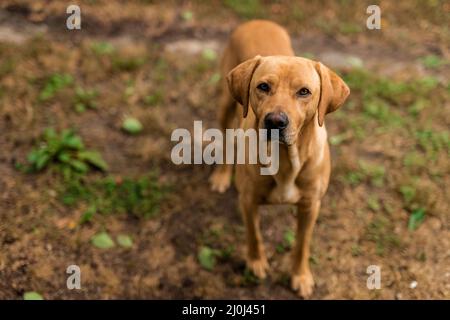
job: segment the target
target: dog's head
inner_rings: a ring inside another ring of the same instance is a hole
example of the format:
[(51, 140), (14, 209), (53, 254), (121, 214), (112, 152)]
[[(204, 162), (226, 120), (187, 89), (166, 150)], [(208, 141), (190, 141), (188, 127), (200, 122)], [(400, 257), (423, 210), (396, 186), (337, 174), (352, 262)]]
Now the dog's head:
[(257, 56), (252, 59), (245, 61), (233, 69), (227, 76), (227, 80), (230, 91), (235, 100), (243, 106), (243, 114), (246, 118), (250, 104), (256, 118), (259, 129), (279, 129), (280, 141), (289, 145), (294, 144), (303, 126), (311, 121), (317, 112), (319, 126), (323, 125), (325, 114), (335, 111), (344, 103), (350, 92), (349, 88), (339, 76), (321, 63), (300, 57), (278, 56)]

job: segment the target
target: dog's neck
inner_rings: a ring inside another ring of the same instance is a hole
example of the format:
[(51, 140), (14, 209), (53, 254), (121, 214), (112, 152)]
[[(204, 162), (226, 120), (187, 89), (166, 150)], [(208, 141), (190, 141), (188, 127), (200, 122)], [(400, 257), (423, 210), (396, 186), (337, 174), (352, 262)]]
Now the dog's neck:
[(319, 127), (317, 121), (317, 116), (316, 116), (304, 126), (300, 132), (296, 140), (296, 144), (288, 146), (280, 144), (280, 160), (279, 158), (280, 167), (278, 173), (273, 176), (276, 183), (275, 187), (271, 192), (268, 198), (270, 203), (297, 203), (301, 196), (300, 191), (296, 184), (296, 180), (300, 173), (303, 165), (307, 162), (309, 158), (313, 156), (313, 145), (324, 138), (319, 136), (324, 129)]

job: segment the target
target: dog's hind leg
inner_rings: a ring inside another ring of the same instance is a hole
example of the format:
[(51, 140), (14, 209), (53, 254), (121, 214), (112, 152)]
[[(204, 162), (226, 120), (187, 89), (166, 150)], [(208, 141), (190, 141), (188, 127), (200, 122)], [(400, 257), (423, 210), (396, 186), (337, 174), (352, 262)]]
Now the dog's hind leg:
[(223, 136), (222, 148), (224, 163), (222, 164), (217, 164), (209, 180), (211, 185), (211, 189), (220, 193), (224, 192), (229, 188), (231, 181), (233, 168), (233, 164), (227, 164), (226, 161), (226, 128), (232, 128), (236, 110), (236, 105), (230, 95), (231, 101), (228, 100), (228, 97), (223, 97), (219, 118), (220, 123)]
[(230, 55), (228, 46), (225, 50), (224, 56), (222, 63), (221, 95), (218, 113), (218, 118), (223, 137), (222, 150), (223, 152), (224, 164), (217, 164), (209, 180), (212, 190), (221, 193), (225, 192), (229, 188), (231, 181), (233, 169), (233, 164), (226, 164), (226, 129), (235, 127), (234, 123), (236, 120), (237, 104), (229, 92), (227, 83), (224, 75), (233, 67), (233, 59)]

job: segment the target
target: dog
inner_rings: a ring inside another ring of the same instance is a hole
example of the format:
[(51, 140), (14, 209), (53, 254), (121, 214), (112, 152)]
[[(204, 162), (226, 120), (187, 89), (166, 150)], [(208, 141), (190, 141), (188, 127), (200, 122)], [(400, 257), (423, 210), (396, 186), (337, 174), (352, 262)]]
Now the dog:
[[(237, 27), (233, 32), (225, 48), (221, 62), (221, 71), (224, 76), (221, 85), (221, 93), (218, 117), (221, 129), (232, 128), (279, 129), (279, 171), (274, 175), (261, 175), (259, 169), (260, 164), (250, 164), (236, 165), (235, 182), (239, 195), (239, 206), (245, 224), (247, 248), (246, 265), (258, 278), (265, 278), (269, 269), (259, 225), (258, 206), (262, 204), (294, 204), (298, 207), (297, 222), (296, 243), (293, 249), (293, 261), (291, 277), (291, 287), (302, 298), (310, 297), (314, 288), (314, 280), (309, 266), (310, 246), (314, 225), (319, 213), (322, 198), (327, 190), (330, 174), (330, 153), (324, 121), (325, 115), (338, 109), (345, 101), (350, 93), (349, 88), (339, 76), (323, 64), (312, 60), (295, 56), (288, 33), (284, 28), (272, 22), (263, 20), (253, 20)], [(227, 164), (222, 164), (215, 167), (210, 178), (211, 190), (223, 193), (230, 185), (234, 166)]]

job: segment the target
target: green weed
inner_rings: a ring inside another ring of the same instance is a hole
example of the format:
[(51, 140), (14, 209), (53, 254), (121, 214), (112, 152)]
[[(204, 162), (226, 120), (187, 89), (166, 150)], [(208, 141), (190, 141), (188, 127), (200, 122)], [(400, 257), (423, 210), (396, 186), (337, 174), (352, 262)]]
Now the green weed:
[(88, 109), (96, 109), (97, 105), (95, 100), (98, 96), (98, 92), (96, 90), (92, 89), (84, 89), (80, 87), (75, 88), (74, 106), (75, 110), (80, 113), (81, 113)]
[(57, 92), (73, 83), (73, 77), (69, 74), (63, 73), (61, 74), (58, 73), (54, 74), (48, 78), (43, 89), (40, 93), (39, 98), (40, 101), (45, 101), (49, 100), (55, 96)]
[(47, 166), (53, 165), (61, 169), (65, 177), (71, 176), (73, 172), (82, 174), (86, 173), (92, 167), (105, 171), (109, 168), (98, 152), (86, 149), (81, 138), (71, 130), (65, 130), (58, 134), (53, 128), (49, 128), (44, 131), (40, 145), (28, 154), (27, 159), (30, 165), (29, 169), (34, 172), (43, 171)]

